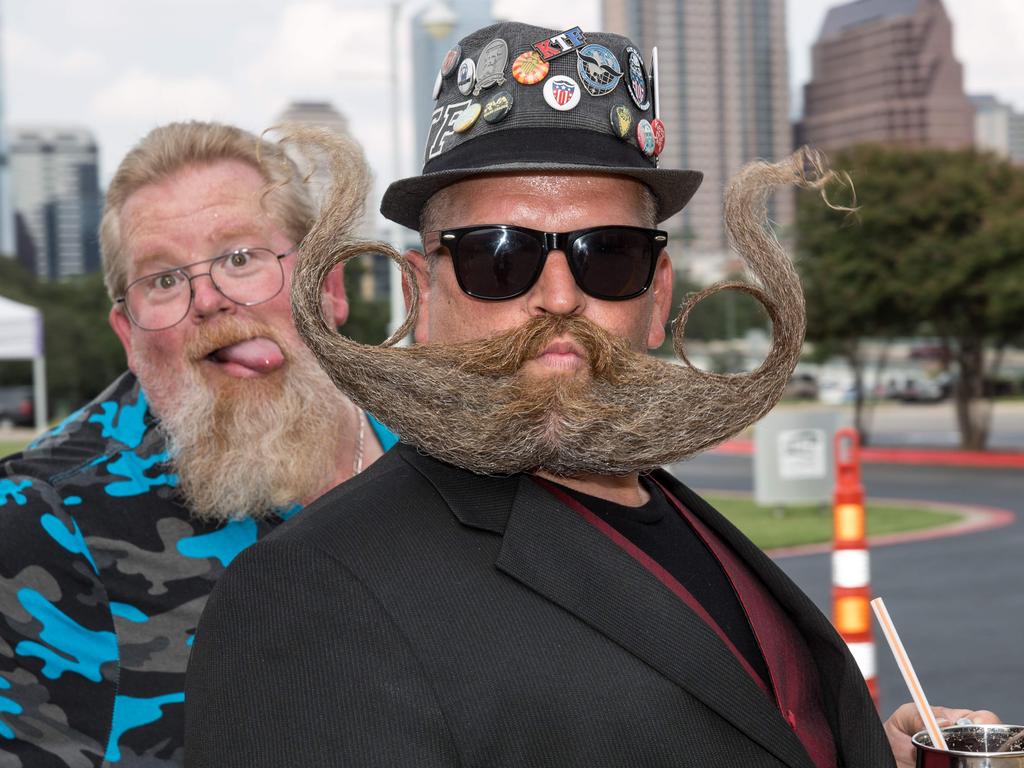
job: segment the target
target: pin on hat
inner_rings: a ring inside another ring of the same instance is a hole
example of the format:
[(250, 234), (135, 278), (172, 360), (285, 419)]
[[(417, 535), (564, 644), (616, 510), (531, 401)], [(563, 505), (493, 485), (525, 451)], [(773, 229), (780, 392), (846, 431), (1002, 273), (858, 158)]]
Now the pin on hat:
[(622, 104), (617, 104), (610, 109), (610, 121), (614, 132), (617, 137), (621, 139), (628, 139), (633, 123), (633, 117), (629, 108)]
[(535, 50), (529, 50), (520, 54), (513, 63), (512, 70), (513, 78), (518, 82), (524, 85), (531, 85), (541, 82), (548, 74), (550, 66)]
[(623, 51), (626, 61), (626, 67), (628, 75), (627, 89), (632, 100), (639, 110), (644, 111), (648, 110), (651, 106), (646, 69), (640, 52), (634, 46), (627, 46)]
[(654, 130), (650, 122), (646, 119), (641, 119), (637, 124), (636, 134), (638, 146), (644, 155), (650, 157), (654, 157), (656, 143)]
[(510, 91), (502, 90), (497, 93), (488, 100), (484, 105), (482, 114), (485, 121), (492, 124), (497, 123), (504, 119), (510, 113), (513, 103), (513, 97)]
[[(450, 84), (444, 83), (430, 111), (417, 117), (428, 124), (422, 174), (392, 182), (382, 199), (381, 212), (388, 218), (412, 229), (419, 229), (421, 211), (433, 194), (459, 181), (483, 176), (574, 173), (603, 174), (634, 179), (647, 186), (654, 196), (658, 222), (681, 210), (699, 186), (702, 176), (698, 171), (657, 168), (656, 151), (665, 145), (651, 120), (659, 115), (657, 70), (654, 56), (651, 61), (653, 78), (648, 78), (640, 60), (638, 84), (647, 86), (639, 103), (650, 102), (646, 111), (639, 108), (634, 97), (617, 92), (619, 82), (630, 91), (630, 57), (624, 52), (635, 44), (623, 36), (599, 32), (584, 33), (575, 27), (562, 32), (513, 22), (501, 22), (471, 33), (460, 40), (460, 62)], [(470, 96), (480, 79), (482, 95), (475, 99)], [(500, 84), (504, 77), (505, 87), (483, 90)], [(508, 84), (510, 72), (516, 84)], [(496, 62), (504, 60), (499, 72)]]
[(481, 113), (482, 108), (479, 102), (474, 102), (464, 109), (455, 119), (452, 124), (452, 128), (455, 133), (463, 133), (469, 130), (477, 120)]
[(457, 78), (457, 86), (460, 93), (467, 96), (471, 94), (475, 85), (475, 76), (476, 70), (474, 61), (470, 58), (466, 58), (459, 67)]
[(577, 26), (533, 43), (533, 47), (540, 55), (543, 60), (548, 62), (583, 46), (587, 41), (580, 27)]
[(655, 141), (654, 152), (654, 157), (659, 157), (664, 149), (666, 138), (666, 130), (663, 121), (658, 118), (654, 118), (651, 123)]
[(508, 60), (508, 47), (506, 41), (500, 38), (496, 38), (487, 44), (478, 58), (479, 63), (476, 68), (476, 82), (473, 91), (473, 95), (479, 96), (481, 91), (494, 85), (501, 85), (505, 83), (504, 70)]
[(592, 96), (603, 96), (610, 95), (615, 89), (622, 77), (622, 71), (618, 60), (612, 52), (605, 46), (595, 43), (590, 43), (578, 49), (577, 71), (581, 83)]
[(449, 77), (455, 70), (461, 56), (461, 47), (457, 43), (447, 52), (442, 62), (440, 69), (443, 78)]
[(579, 86), (572, 78), (562, 75), (550, 77), (545, 83), (543, 93), (546, 103), (554, 109), (560, 111), (572, 110), (580, 103), (581, 95), (581, 90)]
[(443, 71), (439, 70), (437, 74), (433, 88), (432, 94), (432, 98), (436, 101), (440, 94), (442, 86), (443, 80)]

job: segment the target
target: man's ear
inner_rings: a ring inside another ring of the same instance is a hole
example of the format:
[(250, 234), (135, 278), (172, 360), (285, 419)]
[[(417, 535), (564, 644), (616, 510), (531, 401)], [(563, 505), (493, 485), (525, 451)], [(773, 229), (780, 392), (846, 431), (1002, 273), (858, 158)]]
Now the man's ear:
[(323, 283), (322, 305), (324, 316), (328, 323), (333, 322), (335, 326), (342, 326), (347, 321), (349, 314), (349, 305), (345, 291), (343, 265), (339, 264), (328, 274)]
[(132, 352), (131, 323), (126, 314), (121, 308), (121, 304), (115, 304), (111, 307), (108, 317), (108, 321), (112, 329), (120, 341), (125, 351), (128, 367), (131, 368), (132, 362)]
[(649, 334), (647, 342), (648, 348), (654, 349), (661, 346), (666, 337), (665, 328), (672, 306), (673, 272), (671, 260), (666, 249), (660, 253), (651, 288), (653, 298), (651, 323), (649, 327)]
[[(428, 312), (431, 284), (428, 261), (421, 251), (409, 250), (404, 254), (410, 266), (419, 291), (418, 313), (413, 328), (414, 340), (419, 343), (429, 343), (429, 321)], [(403, 274), (403, 291), (407, 313), (411, 305), (411, 292), (407, 277)]]

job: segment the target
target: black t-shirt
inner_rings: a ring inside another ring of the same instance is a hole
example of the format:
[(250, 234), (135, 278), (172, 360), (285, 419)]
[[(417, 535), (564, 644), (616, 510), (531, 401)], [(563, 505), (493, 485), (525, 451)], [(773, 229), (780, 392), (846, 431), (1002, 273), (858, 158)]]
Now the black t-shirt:
[(673, 576), (705, 609), (765, 683), (770, 687), (770, 675), (741, 603), (720, 564), (691, 526), (666, 497), (658, 486), (645, 478), (640, 479), (650, 496), (649, 502), (639, 507), (631, 507), (588, 495), (562, 485), (558, 486), (639, 548)]

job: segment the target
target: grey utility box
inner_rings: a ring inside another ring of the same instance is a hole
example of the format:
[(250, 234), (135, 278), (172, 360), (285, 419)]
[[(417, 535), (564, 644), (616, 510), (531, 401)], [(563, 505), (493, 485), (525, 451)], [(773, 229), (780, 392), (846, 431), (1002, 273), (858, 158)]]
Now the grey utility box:
[(832, 498), (835, 475), (834, 446), (835, 431), (844, 425), (846, 420), (840, 412), (832, 410), (785, 408), (773, 410), (756, 425), (754, 436), (754, 500), (760, 506), (808, 505), (829, 502)]

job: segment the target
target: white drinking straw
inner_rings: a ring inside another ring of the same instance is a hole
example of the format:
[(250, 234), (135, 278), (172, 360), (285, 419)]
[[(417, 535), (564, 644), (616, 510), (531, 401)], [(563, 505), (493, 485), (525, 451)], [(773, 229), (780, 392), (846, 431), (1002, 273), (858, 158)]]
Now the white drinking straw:
[(901, 672), (933, 745), (937, 748), (948, 751), (947, 745), (902, 642), (893, 624), (882, 598), (876, 598), (870, 602), (872, 607)]

